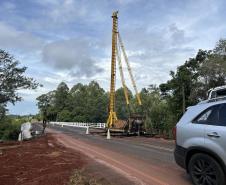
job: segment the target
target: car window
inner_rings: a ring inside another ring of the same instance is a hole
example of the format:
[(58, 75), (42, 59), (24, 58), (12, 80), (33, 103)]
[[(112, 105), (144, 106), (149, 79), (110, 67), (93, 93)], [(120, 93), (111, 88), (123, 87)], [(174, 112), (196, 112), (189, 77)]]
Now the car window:
[(209, 110), (204, 113), (198, 118), (197, 117), (197, 122), (206, 121), (211, 113), (212, 111), (213, 110)]
[(226, 96), (226, 89), (220, 89), (222, 90), (218, 90), (216, 93), (217, 97), (222, 96)]
[(226, 104), (224, 104), (220, 107), (219, 112), (219, 120), (218, 125), (221, 126), (226, 126)]
[(193, 123), (204, 124), (213, 125), (217, 125), (219, 118), (219, 105), (214, 105), (216, 106), (213, 106), (209, 108), (204, 111), (198, 116), (193, 121)]

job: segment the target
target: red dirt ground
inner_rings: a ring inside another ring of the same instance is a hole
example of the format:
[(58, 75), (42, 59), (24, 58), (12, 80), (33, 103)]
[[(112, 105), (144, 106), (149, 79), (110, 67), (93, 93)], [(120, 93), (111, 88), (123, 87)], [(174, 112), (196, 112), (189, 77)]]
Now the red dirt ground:
[(0, 185), (69, 185), (70, 177), (74, 174), (75, 170), (79, 170), (84, 178), (89, 181), (93, 181), (100, 185), (132, 185), (132, 182), (121, 174), (117, 173), (114, 169), (108, 167), (89, 157), (84, 153), (79, 152), (79, 147), (73, 138), (71, 138), (71, 143), (75, 142), (72, 148), (63, 146), (58, 140), (58, 134), (54, 133), (48, 133), (47, 135), (27, 141), (21, 142), (10, 142), (0, 143)]
[(0, 143), (0, 184), (4, 185), (59, 185), (68, 184), (70, 177), (75, 169), (81, 169), (86, 165), (87, 161), (85, 156), (78, 152), (67, 149), (61, 145), (57, 143), (53, 136), (50, 134), (46, 135), (46, 136), (34, 139), (20, 143), (21, 142), (14, 142)]

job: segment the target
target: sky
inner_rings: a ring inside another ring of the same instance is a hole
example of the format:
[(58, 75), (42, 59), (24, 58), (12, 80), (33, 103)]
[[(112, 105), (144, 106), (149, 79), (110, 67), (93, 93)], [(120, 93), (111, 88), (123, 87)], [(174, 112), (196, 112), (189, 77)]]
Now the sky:
[[(7, 51), (20, 61), (20, 65), (28, 67), (26, 75), (33, 78), (44, 86), (34, 90), (20, 90), (18, 93), (23, 97), (23, 101), (19, 102), (14, 105), (8, 104), (9, 113), (22, 115), (27, 114), (34, 114), (38, 112), (36, 104), (36, 97), (55, 89), (59, 83), (63, 81), (67, 83), (70, 88), (75, 84), (80, 82), (86, 84), (93, 80), (97, 81), (106, 91), (110, 88), (110, 79), (111, 43), (112, 20), (111, 15), (113, 11), (118, 10), (119, 14), (118, 27), (130, 61), (137, 85), (139, 90), (152, 84), (160, 84), (165, 82), (170, 79), (169, 72), (175, 69), (197, 53), (198, 49), (212, 49), (220, 38), (226, 38), (226, 15), (225, 11), (226, 5), (226, 0), (91, 0), (0, 0), (0, 48)], [(118, 72), (117, 77), (116, 87), (119, 88), (121, 84)], [(131, 87), (131, 83), (128, 77), (128, 73), (125, 72), (126, 80), (129, 87)], [(124, 69), (126, 70), (124, 62)]]

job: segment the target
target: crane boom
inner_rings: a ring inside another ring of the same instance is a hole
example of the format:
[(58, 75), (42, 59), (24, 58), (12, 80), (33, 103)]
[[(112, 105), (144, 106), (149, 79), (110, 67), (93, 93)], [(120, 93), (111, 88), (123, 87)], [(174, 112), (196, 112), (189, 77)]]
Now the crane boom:
[(119, 48), (117, 48), (117, 53), (116, 51), (117, 55), (117, 56), (119, 68), (121, 80), (124, 92), (124, 95), (126, 100), (126, 104), (129, 105), (128, 91), (125, 83), (125, 80), (123, 72), (121, 59), (119, 51)]
[(107, 127), (110, 128), (114, 125), (117, 118), (115, 110), (115, 89), (116, 71), (116, 52), (117, 42), (118, 24), (118, 15), (117, 17), (118, 11), (115, 12), (113, 12), (112, 16), (113, 20), (112, 37), (112, 49), (111, 66), (111, 76), (110, 93), (110, 97), (109, 110), (109, 114), (107, 122)]
[(125, 51), (125, 47), (124, 46), (120, 35), (118, 31), (118, 38), (120, 46), (122, 50), (123, 55), (126, 63), (130, 78), (132, 82), (133, 87), (135, 91), (138, 104), (141, 105), (142, 105), (142, 104), (139, 92), (138, 92), (137, 88), (132, 72), (128, 59), (127, 55)]

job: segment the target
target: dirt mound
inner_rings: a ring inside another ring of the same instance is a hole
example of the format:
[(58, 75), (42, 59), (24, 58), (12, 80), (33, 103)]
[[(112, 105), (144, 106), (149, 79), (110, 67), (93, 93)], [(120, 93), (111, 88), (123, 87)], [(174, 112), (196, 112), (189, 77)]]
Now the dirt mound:
[(76, 169), (80, 170), (85, 166), (86, 160), (81, 153), (73, 151), (65, 148), (56, 142), (56, 140), (50, 135), (46, 135), (46, 136), (27, 141), (20, 143), (18, 142), (0, 143), (0, 167), (0, 180), (1, 184), (8, 185), (47, 185), (59, 185), (68, 184), (71, 175), (73, 175), (72, 172)]

